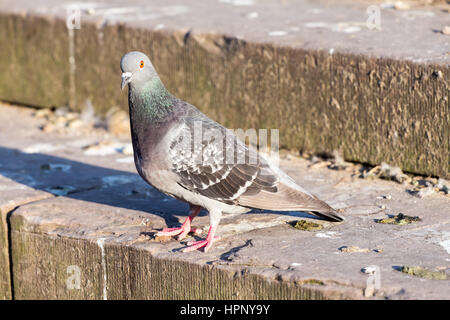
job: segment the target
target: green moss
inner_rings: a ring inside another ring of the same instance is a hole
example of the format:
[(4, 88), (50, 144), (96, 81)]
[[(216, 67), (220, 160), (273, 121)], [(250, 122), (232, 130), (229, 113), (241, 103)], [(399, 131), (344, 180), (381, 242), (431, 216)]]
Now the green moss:
[(383, 219), (378, 219), (374, 222), (385, 224), (389, 224), (404, 225), (409, 224), (413, 222), (422, 221), (418, 216), (413, 216), (415, 217), (404, 215), (403, 213), (399, 213), (398, 215)]
[(447, 280), (448, 276), (443, 272), (432, 271), (418, 266), (414, 266), (410, 267), (411, 266), (403, 266), (401, 270), (401, 272), (423, 278), (438, 280)]
[(312, 222), (308, 222), (305, 220), (299, 220), (294, 223), (296, 224), (292, 224), (294, 228), (301, 230), (310, 231), (315, 231), (323, 229), (323, 225)]
[(323, 286), (326, 284), (323, 281), (315, 279), (309, 279), (302, 282), (302, 284), (304, 284), (319, 285)]

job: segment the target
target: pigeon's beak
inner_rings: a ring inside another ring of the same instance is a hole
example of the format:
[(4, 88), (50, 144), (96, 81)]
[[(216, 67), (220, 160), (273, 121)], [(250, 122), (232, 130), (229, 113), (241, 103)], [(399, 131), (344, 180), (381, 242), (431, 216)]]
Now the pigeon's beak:
[(126, 72), (122, 73), (121, 89), (123, 90), (126, 85), (132, 80), (132, 73), (130, 72)]

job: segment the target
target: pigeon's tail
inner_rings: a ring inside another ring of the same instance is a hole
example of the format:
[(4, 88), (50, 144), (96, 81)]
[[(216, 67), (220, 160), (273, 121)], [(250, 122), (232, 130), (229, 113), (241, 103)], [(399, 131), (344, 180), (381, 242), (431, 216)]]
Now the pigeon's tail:
[(336, 211), (330, 207), (331, 209), (330, 211), (324, 212), (314, 211), (313, 213), (318, 216), (330, 221), (336, 222), (340, 222), (344, 220), (344, 218), (338, 215)]
[(345, 220), (338, 215), (336, 211), (326, 203), (316, 197), (281, 183), (277, 187), (277, 191), (275, 192), (264, 190), (256, 194), (250, 195), (243, 194), (238, 200), (239, 205), (266, 210), (279, 211), (306, 211), (311, 212), (316, 215), (331, 221), (338, 222)]

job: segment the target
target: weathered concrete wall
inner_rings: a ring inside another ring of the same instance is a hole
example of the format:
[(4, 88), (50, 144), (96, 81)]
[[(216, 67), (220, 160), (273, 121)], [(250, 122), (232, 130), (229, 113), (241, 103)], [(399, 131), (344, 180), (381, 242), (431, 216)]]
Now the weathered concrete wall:
[[(240, 274), (238, 270), (234, 272), (167, 259), (159, 259), (153, 256), (147, 251), (121, 245), (106, 245), (104, 261), (107, 273), (104, 278), (101, 250), (97, 243), (83, 240), (54, 237), (39, 233), (20, 232), (19, 221), (14, 218), (13, 223), (12, 243), (15, 299), (168, 299), (321, 299), (325, 298), (320, 291), (310, 287), (268, 280), (260, 276)], [(72, 288), (66, 284), (74, 273), (66, 271), (69, 266), (76, 266), (80, 269), (81, 282), (79, 288)], [(329, 292), (327, 298), (341, 298), (346, 297), (343, 293)]]
[[(0, 54), (0, 99), (38, 106), (57, 106), (69, 104), (76, 109), (83, 109), (88, 99), (99, 113), (103, 113), (115, 106), (127, 109), (126, 94), (119, 90), (120, 75), (119, 62), (121, 55), (130, 50), (140, 50), (148, 53), (166, 85), (173, 93), (197, 106), (213, 118), (231, 128), (280, 128), (280, 142), (283, 147), (311, 152), (330, 152), (339, 148), (346, 159), (374, 164), (385, 162), (400, 166), (403, 170), (430, 175), (449, 177), (449, 98), (450, 68), (444, 64), (426, 64), (353, 54), (344, 54), (249, 42), (215, 34), (203, 35), (135, 28), (119, 25), (106, 25), (86, 23), (70, 37), (64, 21), (51, 18), (2, 14), (0, 18), (0, 36), (2, 47)], [(71, 45), (74, 50), (73, 65), (68, 61)]]
[[(310, 161), (285, 154), (281, 154), (280, 167), (303, 187), (336, 208), (346, 220), (340, 224), (316, 219), (304, 212), (254, 212), (237, 215), (224, 215), (218, 229), (220, 239), (209, 252), (181, 253), (186, 242), (153, 235), (157, 230), (178, 225), (186, 218), (188, 206), (153, 189), (137, 175), (131, 154), (121, 151), (131, 144), (108, 135), (106, 130), (85, 122), (76, 127), (62, 125), (58, 130), (42, 131), (40, 127), (64, 116), (49, 112), (45, 116), (28, 108), (0, 105), (0, 209), (3, 215), (0, 263), (0, 297), (20, 299), (187, 299), (227, 298), (232, 299), (332, 299), (336, 298), (447, 299), (450, 295), (448, 260), (450, 252), (450, 217), (444, 209), (450, 207), (447, 185), (438, 187), (437, 179), (423, 178), (414, 181), (423, 187), (416, 190), (434, 189), (424, 197), (418, 197), (413, 183), (401, 184), (386, 180), (357, 178), (362, 166), (346, 164), (339, 170), (328, 170), (326, 161), (310, 166)], [(370, 275), (361, 270), (374, 265), (379, 267), (381, 282), (379, 289), (370, 291), (367, 284)], [(411, 223), (384, 224), (375, 222), (399, 213), (418, 218)], [(426, 268), (426, 275), (437, 275), (438, 279), (423, 278), (398, 271), (400, 266)], [(204, 238), (209, 224), (209, 217), (202, 213), (194, 220), (193, 227), (202, 229)], [(317, 223), (318, 229), (295, 229), (290, 222), (300, 220)], [(79, 271), (80, 287), (76, 287), (75, 269)], [(187, 240), (199, 239), (191, 234)], [(7, 225), (4, 219), (9, 212)]]
[[(11, 179), (7, 178), (0, 174), (0, 259), (0, 300), (9, 299), (13, 298), (13, 293), (11, 277), (10, 252), (11, 252), (10, 243), (10, 234), (9, 217), (11, 214), (18, 206), (31, 202), (51, 197), (51, 194), (25, 186)], [(5, 153), (1, 156), (5, 158)], [(16, 172), (15, 174), (21, 174)]]
[(2, 100), (11, 101), (37, 106), (58, 106), (67, 104), (69, 71), (68, 66), (68, 33), (64, 22), (60, 20), (48, 19), (25, 15), (21, 16), (0, 14), (0, 39), (1, 44), (0, 57), (0, 66), (2, 70), (0, 74), (0, 95)]
[(0, 215), (1, 219), (0, 224), (0, 300), (12, 299), (11, 290), (10, 268), (9, 259), (8, 236), (7, 230), (8, 230), (6, 223), (6, 214), (3, 214), (0, 210)]

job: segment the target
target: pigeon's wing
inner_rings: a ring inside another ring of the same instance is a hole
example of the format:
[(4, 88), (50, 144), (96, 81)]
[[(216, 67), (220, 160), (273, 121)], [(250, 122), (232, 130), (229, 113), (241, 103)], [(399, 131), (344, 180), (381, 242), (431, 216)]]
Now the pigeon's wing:
[(230, 204), (238, 204), (239, 197), (244, 194), (256, 194), (263, 190), (270, 192), (277, 192), (278, 177), (270, 169), (258, 153), (250, 149), (229, 130), (206, 117), (195, 117), (186, 119), (170, 144), (169, 156), (172, 169), (180, 178), (178, 183), (184, 188), (212, 199)]
[(172, 169), (179, 177), (178, 183), (187, 190), (221, 202), (252, 208), (283, 211), (298, 210), (316, 212), (316, 215), (335, 221), (341, 221), (335, 210), (299, 186), (280, 169), (271, 167), (259, 153), (248, 147), (231, 131), (210, 119), (198, 111), (194, 111), (192, 116), (185, 117), (171, 141), (169, 152), (170, 165)]

